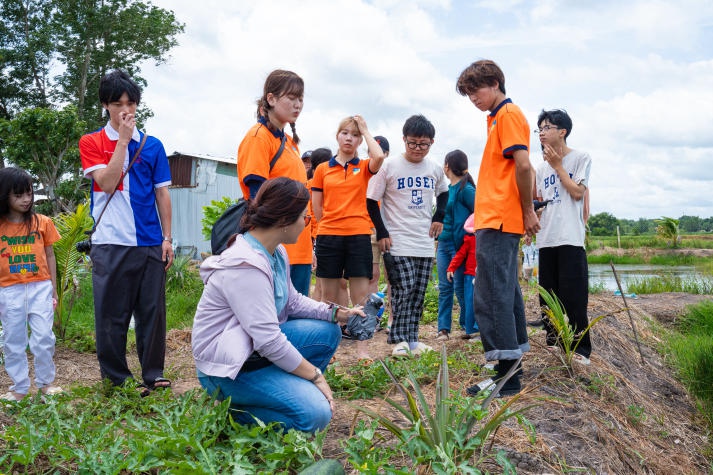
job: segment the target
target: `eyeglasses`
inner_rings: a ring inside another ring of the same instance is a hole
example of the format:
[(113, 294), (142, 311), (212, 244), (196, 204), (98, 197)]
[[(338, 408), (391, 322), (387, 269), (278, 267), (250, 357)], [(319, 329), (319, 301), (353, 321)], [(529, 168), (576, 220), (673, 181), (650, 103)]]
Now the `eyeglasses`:
[(305, 215), (304, 218), (305, 226), (309, 225), (311, 221), (312, 216), (310, 215)]
[(432, 144), (432, 143), (428, 142), (422, 143), (415, 142), (411, 142), (407, 141), (406, 144), (409, 149), (414, 150), (418, 149), (423, 150), (428, 150)]
[(553, 129), (555, 130), (559, 130), (560, 128), (556, 126), (552, 125), (546, 125), (541, 128), (537, 129), (534, 130), (534, 133), (539, 134), (546, 132)]

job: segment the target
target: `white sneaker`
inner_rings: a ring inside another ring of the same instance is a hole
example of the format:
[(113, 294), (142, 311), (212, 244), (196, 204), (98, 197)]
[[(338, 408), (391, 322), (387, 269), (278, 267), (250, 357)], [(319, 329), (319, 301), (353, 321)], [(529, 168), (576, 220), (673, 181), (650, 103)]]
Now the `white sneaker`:
[(413, 351), (412, 349), (413, 354), (418, 355), (430, 351), (435, 351), (432, 347), (425, 344), (421, 342), (417, 342), (417, 346)]
[(408, 342), (399, 342), (395, 347), (392, 352), (392, 356), (399, 357), (407, 356), (411, 356), (412, 354), (410, 350), (409, 351), (409, 346)]

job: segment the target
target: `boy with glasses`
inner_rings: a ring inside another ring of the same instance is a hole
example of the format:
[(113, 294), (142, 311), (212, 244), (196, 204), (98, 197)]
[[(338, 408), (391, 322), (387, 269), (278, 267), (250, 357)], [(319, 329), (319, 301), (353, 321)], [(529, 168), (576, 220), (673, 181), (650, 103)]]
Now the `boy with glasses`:
[[(425, 293), (433, 269), (434, 240), (441, 232), (448, 196), (448, 186), (442, 167), (426, 158), (435, 136), (435, 127), (422, 115), (415, 115), (407, 119), (403, 127), (404, 153), (385, 162), (380, 171), (370, 180), (367, 192), (367, 209), (375, 227), (381, 252), (389, 252), (393, 256), (395, 272), (399, 277), (391, 282), (391, 310), (393, 321), (387, 342), (397, 344), (392, 353), (396, 356), (416, 355), (433, 349), (418, 341), (419, 322), (422, 316)], [(436, 212), (431, 214), (435, 203)]]
[[(529, 158), (529, 144), (530, 130), (524, 115), (506, 96), (503, 71), (491, 60), (480, 60), (467, 67), (461, 74), (457, 82), (457, 92), (468, 97), (479, 110), (491, 112), (487, 118), (488, 136), (480, 167), (476, 192), (475, 221), (478, 269), (474, 289), (474, 314), (479, 326), (486, 360), (500, 360), (495, 366), (497, 375), (493, 379), (502, 379), (529, 348), (523, 300), (518, 280), (518, 248), (522, 234), (534, 235), (539, 229), (539, 222), (532, 202), (533, 174)], [(519, 368), (500, 390), (500, 397), (520, 393), (522, 368)], [(472, 386), (466, 390), (469, 395), (473, 395), (492, 386), (485, 384)]]
[[(552, 200), (544, 209), (541, 216), (542, 229), (538, 232), (536, 245), (539, 251), (539, 282), (542, 287), (555, 293), (562, 303), (576, 334), (583, 336), (576, 348), (573, 361), (586, 365), (590, 364), (591, 344), (589, 333), (583, 333), (588, 325), (587, 307), (588, 303), (588, 270), (585, 246), (585, 222), (584, 211), (592, 158), (586, 153), (568, 148), (567, 139), (572, 129), (572, 120), (565, 110), (543, 110), (538, 117), (538, 133), (543, 152), (544, 162), (538, 166), (536, 175), (535, 194), (539, 199)], [(556, 351), (561, 344), (548, 318), (542, 317), (549, 351)], [(540, 298), (540, 304), (544, 306), (544, 301)]]

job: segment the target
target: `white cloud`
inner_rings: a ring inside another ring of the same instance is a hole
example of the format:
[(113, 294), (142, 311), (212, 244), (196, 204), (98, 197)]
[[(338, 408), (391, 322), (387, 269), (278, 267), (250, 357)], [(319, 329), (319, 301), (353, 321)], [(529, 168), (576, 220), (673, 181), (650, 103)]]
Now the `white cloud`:
[[(455, 92), (455, 80), (463, 68), (480, 57), (494, 58), (505, 70), (508, 93), (524, 110), (533, 129), (541, 108), (566, 107), (575, 122), (570, 144), (592, 154), (592, 212), (606, 211), (627, 218), (688, 215), (713, 216), (710, 195), (713, 168), (707, 165), (713, 146), (713, 56), (712, 43), (713, 3), (703, 0), (570, 2), (563, 0), (531, 1), (361, 0), (327, 0), (245, 2), (158, 0), (153, 3), (173, 11), (187, 26), (168, 64), (142, 67), (149, 84), (143, 98), (156, 114), (146, 128), (162, 139), (169, 153), (176, 150), (233, 157), (245, 132), (255, 120), (255, 100), (260, 96), (265, 76), (276, 67), (294, 70), (306, 80), (305, 108), (297, 123), (303, 150), (324, 146), (335, 148), (334, 130), (341, 118), (358, 112), (365, 116), (372, 132), (387, 136), (395, 153), (401, 149), (401, 124), (412, 113), (423, 113), (436, 125), (436, 141), (429, 157), (438, 161), (451, 149), (462, 148), (472, 160), (470, 168), (476, 176), (485, 136), (485, 116)], [(536, 136), (531, 136), (533, 164), (541, 160)]]

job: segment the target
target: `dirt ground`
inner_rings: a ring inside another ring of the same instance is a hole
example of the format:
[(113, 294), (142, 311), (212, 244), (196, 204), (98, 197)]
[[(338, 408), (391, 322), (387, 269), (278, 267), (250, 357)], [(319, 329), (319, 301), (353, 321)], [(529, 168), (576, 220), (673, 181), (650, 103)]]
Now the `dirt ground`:
[[(507, 422), (496, 434), (495, 446), (506, 450), (518, 467), (518, 473), (562, 473), (573, 471), (603, 474), (627, 474), (710, 473), (712, 462), (703, 456), (711, 450), (703, 423), (697, 415), (692, 400), (654, 348), (660, 341), (651, 327), (654, 322), (667, 326), (673, 323), (686, 306), (708, 297), (677, 293), (646, 295), (627, 300), (641, 347), (640, 354), (622, 298), (603, 293), (590, 296), (589, 317), (607, 316), (592, 329), (594, 349), (590, 366), (575, 366), (572, 375), (564, 370), (556, 358), (544, 349), (544, 332), (533, 329), (531, 335), (532, 351), (525, 356), (523, 382), (526, 388), (516, 407), (535, 404), (525, 414), (536, 429), (536, 440), (534, 445), (519, 425)], [(190, 346), (190, 331), (173, 330), (168, 334), (166, 376), (173, 380), (174, 392), (179, 393), (198, 387)], [(78, 353), (58, 346), (55, 358), (59, 385), (68, 388), (74, 385), (94, 385), (100, 378), (95, 355)], [(325, 443), (324, 456), (345, 459), (339, 441), (349, 437), (356, 411), (340, 400)], [(342, 366), (357, 364), (353, 342), (345, 340), (335, 356)], [(370, 348), (373, 357), (386, 357), (393, 347), (386, 343), (386, 333), (377, 332)], [(421, 341), (436, 347), (436, 328), (432, 325), (421, 325)], [(450, 351), (469, 343), (455, 337), (445, 343)], [(530, 320), (538, 314), (534, 299), (529, 299), (527, 311)], [(0, 374), (0, 387), (5, 388), (10, 384), (3, 370)], [(455, 387), (464, 387), (472, 381), (452, 381)], [(379, 406), (377, 400), (359, 402), (374, 408)], [(139, 368), (134, 353), (130, 360), (131, 368)], [(476, 372), (473, 381), (485, 378)]]

